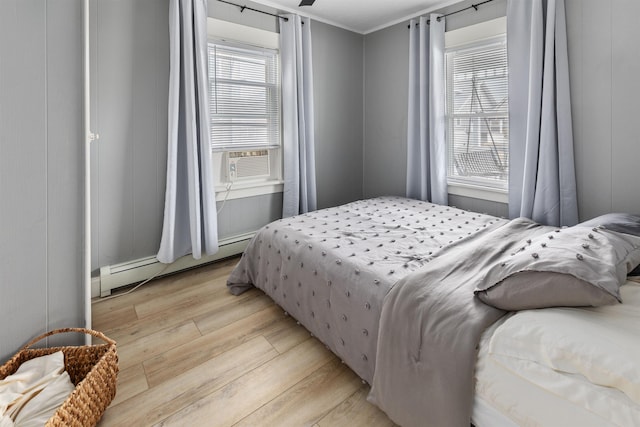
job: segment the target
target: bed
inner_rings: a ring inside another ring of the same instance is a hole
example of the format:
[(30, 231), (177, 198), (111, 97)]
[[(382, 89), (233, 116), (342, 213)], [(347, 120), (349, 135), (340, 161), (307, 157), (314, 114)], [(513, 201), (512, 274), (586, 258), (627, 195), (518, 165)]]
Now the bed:
[[(229, 291), (237, 295), (254, 286), (261, 289), (351, 367), (354, 372), (371, 385), (369, 400), (380, 407), (398, 424), (407, 426), (418, 425), (457, 426), (468, 425), (472, 417), (478, 426), (493, 425), (500, 417), (514, 421), (514, 415), (494, 402), (495, 390), (484, 387), (482, 382), (501, 375), (479, 366), (495, 368), (497, 357), (482, 355), (494, 335), (511, 324), (504, 320), (506, 311), (530, 308), (523, 300), (549, 305), (548, 286), (554, 284), (560, 276), (572, 278), (558, 297), (563, 305), (595, 305), (610, 304), (620, 299), (617, 282), (623, 281), (629, 271), (640, 262), (640, 238), (596, 227), (565, 230), (540, 225), (526, 219), (510, 220), (399, 197), (381, 197), (356, 202), (277, 221), (262, 228), (250, 243), (228, 280)], [(584, 241), (576, 251), (578, 258), (548, 270), (565, 247), (557, 248), (563, 239), (574, 245)], [(539, 280), (527, 274), (542, 268), (546, 274)], [(520, 369), (502, 361), (498, 366), (509, 372)], [(522, 284), (534, 281), (542, 286), (522, 289)], [(612, 248), (612, 256), (591, 252)]]

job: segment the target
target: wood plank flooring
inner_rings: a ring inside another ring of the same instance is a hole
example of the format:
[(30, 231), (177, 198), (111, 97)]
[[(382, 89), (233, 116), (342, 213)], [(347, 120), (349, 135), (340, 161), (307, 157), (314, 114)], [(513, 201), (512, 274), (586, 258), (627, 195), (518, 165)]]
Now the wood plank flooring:
[(235, 258), (152, 281), (133, 293), (112, 299), (95, 301), (93, 305), (93, 327), (117, 341), (120, 370), (116, 397), (98, 426), (312, 426), (316, 427), (337, 426), (394, 426), (385, 414), (366, 401), (369, 388), (345, 365), (259, 290), (254, 289), (239, 296), (232, 296), (226, 289), (226, 279), (239, 259)]

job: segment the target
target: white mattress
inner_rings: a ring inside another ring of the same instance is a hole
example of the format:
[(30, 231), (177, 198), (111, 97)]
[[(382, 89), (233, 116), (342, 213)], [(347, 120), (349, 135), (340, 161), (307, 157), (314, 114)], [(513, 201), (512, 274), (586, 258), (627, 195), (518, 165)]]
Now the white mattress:
[(503, 318), (483, 335), (479, 353), (476, 375), (476, 401), (474, 406), (473, 421), (477, 427), (552, 426), (640, 426), (640, 296), (640, 285), (628, 281), (621, 289), (623, 304), (598, 308), (578, 309), (562, 308), (520, 312)]

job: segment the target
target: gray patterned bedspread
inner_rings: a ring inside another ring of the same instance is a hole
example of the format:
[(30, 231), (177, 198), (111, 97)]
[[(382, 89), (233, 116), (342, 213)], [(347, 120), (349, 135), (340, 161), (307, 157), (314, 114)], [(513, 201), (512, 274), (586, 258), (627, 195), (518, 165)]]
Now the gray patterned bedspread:
[(507, 222), (491, 216), (399, 197), (382, 197), (348, 204), (277, 221), (264, 227), (258, 232), (245, 251), (241, 260), (228, 279), (228, 285), (232, 293), (238, 294), (254, 286), (260, 288), (325, 344), (362, 378), (371, 384), (374, 375), (380, 318), (384, 298), (398, 280), (429, 265), (449, 248), (456, 246)]

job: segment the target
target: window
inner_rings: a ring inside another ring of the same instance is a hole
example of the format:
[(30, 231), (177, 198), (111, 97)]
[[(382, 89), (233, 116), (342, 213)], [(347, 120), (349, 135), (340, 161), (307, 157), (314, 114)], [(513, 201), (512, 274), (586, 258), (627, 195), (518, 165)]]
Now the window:
[(461, 43), (453, 47), (448, 47), (445, 54), (446, 68), (446, 105), (447, 125), (448, 181), (450, 185), (464, 185), (498, 191), (507, 189), (509, 164), (508, 77), (506, 46), (506, 36), (502, 35)]
[(263, 149), (272, 149), (280, 147), (280, 96), (278, 54), (276, 50), (218, 41), (209, 43), (209, 70), (211, 137), (211, 146), (214, 151), (231, 151)]
[(279, 37), (277, 33), (212, 18), (208, 18), (208, 37), (209, 96), (211, 139), (211, 158), (214, 165), (214, 175), (217, 201), (221, 201), (282, 192), (282, 157), (280, 111), (281, 95), (279, 61)]

